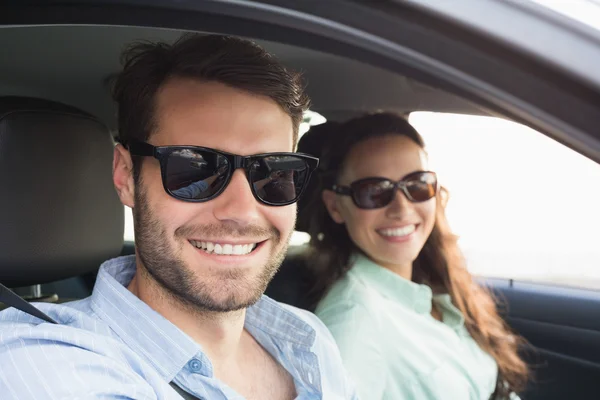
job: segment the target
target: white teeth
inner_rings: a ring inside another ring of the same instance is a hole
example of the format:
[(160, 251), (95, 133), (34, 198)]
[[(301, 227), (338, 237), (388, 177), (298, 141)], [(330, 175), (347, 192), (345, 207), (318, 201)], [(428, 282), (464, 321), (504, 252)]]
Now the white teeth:
[(240, 255), (243, 254), (243, 250), (244, 246), (242, 245), (234, 245), (232, 249), (232, 254), (236, 255)]
[(208, 254), (212, 253), (220, 255), (244, 255), (248, 254), (255, 249), (257, 245), (256, 243), (248, 244), (238, 244), (234, 245), (230, 244), (220, 244), (211, 242), (189, 241), (192, 245), (207, 252)]
[(393, 237), (401, 237), (406, 236), (414, 232), (416, 228), (416, 225), (412, 224), (414, 225), (409, 225), (399, 228), (387, 229), (378, 231), (384, 236)]

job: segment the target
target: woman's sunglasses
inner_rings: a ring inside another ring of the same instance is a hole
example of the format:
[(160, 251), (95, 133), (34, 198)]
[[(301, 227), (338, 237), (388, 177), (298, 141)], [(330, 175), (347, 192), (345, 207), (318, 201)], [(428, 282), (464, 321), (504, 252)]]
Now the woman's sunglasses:
[(312, 173), (318, 166), (318, 158), (299, 153), (269, 153), (246, 156), (242, 156), (197, 146), (155, 146), (136, 140), (131, 140), (123, 144), (132, 155), (155, 157), (160, 163), (163, 186), (168, 194), (177, 199), (189, 202), (204, 202), (214, 199), (223, 192), (231, 180), (234, 171), (239, 168), (245, 169), (252, 193), (259, 202), (271, 206), (285, 206), (297, 201), (306, 187)]
[(365, 209), (375, 209), (384, 207), (390, 204), (394, 198), (397, 191), (401, 190), (410, 202), (423, 202), (432, 198), (436, 195), (438, 187), (437, 175), (433, 172), (427, 171), (420, 171), (409, 174), (401, 180), (396, 182), (386, 178), (376, 177), (371, 177), (358, 180), (347, 186), (333, 185), (331, 189), (336, 193), (342, 195), (351, 196), (354, 203), (358, 208)]

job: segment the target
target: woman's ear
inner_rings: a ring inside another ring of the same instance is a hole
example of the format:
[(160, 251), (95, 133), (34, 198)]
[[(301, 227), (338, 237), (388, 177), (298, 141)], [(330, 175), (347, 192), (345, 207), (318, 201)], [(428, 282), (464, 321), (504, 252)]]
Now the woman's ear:
[(337, 196), (333, 191), (329, 190), (322, 190), (322, 200), (330, 216), (336, 223), (341, 224), (345, 222), (342, 213), (341, 214)]

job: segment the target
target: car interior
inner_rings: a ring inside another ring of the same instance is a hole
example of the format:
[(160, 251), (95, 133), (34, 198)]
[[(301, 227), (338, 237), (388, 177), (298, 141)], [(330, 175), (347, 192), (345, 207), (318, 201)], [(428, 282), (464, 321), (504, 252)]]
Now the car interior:
[[(172, 42), (184, 34), (184, 30), (147, 27), (69, 24), (60, 26), (0, 26), (0, 47), (5, 56), (0, 61), (0, 189), (0, 281), (28, 301), (64, 302), (88, 296), (93, 288), (96, 270), (103, 261), (116, 256), (135, 253), (134, 242), (123, 240), (124, 210), (114, 190), (111, 176), (112, 152), (117, 131), (115, 106), (110, 95), (110, 80), (120, 68), (120, 53), (131, 42), (145, 40)], [(533, 369), (534, 377), (522, 399), (584, 398), (600, 387), (600, 292), (498, 279), (480, 279), (480, 283), (489, 286), (497, 296), (503, 314), (511, 327), (526, 338), (529, 344), (522, 352)], [(300, 151), (318, 156), (323, 135), (337, 123), (369, 111), (388, 110), (403, 114), (421, 110), (479, 115), (499, 115), (488, 107), (449, 90), (437, 88), (400, 71), (312, 48), (264, 40), (256, 40), (286, 65), (302, 72), (312, 101), (311, 109), (324, 116), (328, 122), (311, 128), (298, 145)], [(266, 294), (280, 301), (303, 308), (309, 308), (305, 295), (311, 278), (306, 263), (307, 246), (293, 246)], [(300, 202), (297, 231), (305, 230), (310, 207), (304, 199)]]

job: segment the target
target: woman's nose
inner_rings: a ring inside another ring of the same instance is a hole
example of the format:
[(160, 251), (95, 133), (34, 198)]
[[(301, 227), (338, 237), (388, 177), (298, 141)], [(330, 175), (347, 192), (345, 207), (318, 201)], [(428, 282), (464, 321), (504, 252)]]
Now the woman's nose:
[(391, 218), (401, 218), (408, 214), (412, 213), (412, 203), (406, 196), (402, 190), (398, 188), (396, 188), (393, 199), (386, 209), (386, 215)]

